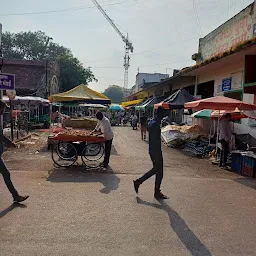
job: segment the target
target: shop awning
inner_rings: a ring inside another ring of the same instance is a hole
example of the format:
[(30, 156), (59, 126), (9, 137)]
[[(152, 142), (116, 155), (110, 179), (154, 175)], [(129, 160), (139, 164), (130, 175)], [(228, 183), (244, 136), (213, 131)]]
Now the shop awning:
[[(31, 96), (16, 96), (13, 100), (12, 98), (12, 103), (14, 104), (18, 104), (22, 103), (24, 104), (28, 103), (33, 104), (49, 104), (49, 100), (39, 97)], [(3, 96), (3, 100), (4, 102), (8, 102), (10, 101), (8, 97), (7, 96)]]
[(155, 104), (155, 107), (156, 109), (160, 106), (166, 109), (180, 109), (184, 108), (184, 104), (195, 100), (194, 96), (189, 93), (184, 89), (181, 89), (179, 90), (170, 96), (160, 103), (159, 104)]
[(106, 109), (107, 107), (101, 104), (93, 104), (81, 103), (77, 105), (80, 107), (92, 108), (99, 109)]
[(155, 97), (151, 98), (144, 102), (145, 103), (139, 106), (135, 106), (136, 111), (137, 110), (140, 110), (145, 111), (147, 109), (153, 109), (155, 104), (156, 104), (163, 101), (166, 97), (164, 96), (158, 96), (160, 97)]
[(82, 84), (66, 92), (53, 95), (50, 96), (49, 99), (50, 102), (66, 102), (75, 101), (83, 103), (87, 103), (104, 104), (111, 104), (111, 100), (109, 99), (104, 95), (89, 88), (85, 85)]
[(127, 107), (135, 105), (141, 102), (142, 100), (143, 102), (143, 99), (139, 99), (137, 100), (136, 100), (124, 102), (121, 103), (122, 107)]

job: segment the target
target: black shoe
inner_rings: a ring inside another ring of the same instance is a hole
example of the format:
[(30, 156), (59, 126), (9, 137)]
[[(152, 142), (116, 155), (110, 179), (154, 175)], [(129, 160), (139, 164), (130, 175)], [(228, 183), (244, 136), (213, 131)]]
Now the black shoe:
[(135, 192), (138, 194), (139, 187), (140, 185), (137, 181), (133, 181), (134, 185)]
[(160, 192), (158, 192), (154, 194), (154, 197), (158, 200), (164, 199), (168, 199), (170, 198)]
[(19, 203), (24, 201), (30, 197), (27, 195), (25, 196), (18, 196), (14, 198), (14, 203)]

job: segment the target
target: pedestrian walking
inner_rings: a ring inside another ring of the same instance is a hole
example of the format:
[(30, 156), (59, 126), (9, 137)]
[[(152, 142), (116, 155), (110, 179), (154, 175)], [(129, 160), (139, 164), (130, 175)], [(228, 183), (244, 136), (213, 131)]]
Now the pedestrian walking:
[(102, 112), (98, 112), (96, 115), (97, 120), (98, 118), (98, 123), (94, 130), (93, 130), (91, 134), (95, 131), (101, 131), (101, 134), (103, 134), (105, 139), (105, 155), (103, 163), (103, 167), (108, 167), (110, 158), (112, 143), (114, 135), (112, 129), (110, 122), (108, 118), (104, 116)]
[(229, 152), (229, 148), (232, 136), (232, 132), (230, 124), (230, 122), (232, 119), (232, 115), (229, 113), (227, 113), (221, 121), (220, 124), (220, 132), (219, 139), (222, 147), (220, 157), (220, 164), (219, 164), (221, 168), (226, 168), (227, 166), (227, 161)]
[(132, 126), (133, 130), (137, 130), (138, 120), (137, 114), (135, 113), (132, 117)]
[(141, 138), (142, 140), (146, 140), (146, 130), (147, 122), (147, 118), (145, 113), (143, 113), (140, 119), (140, 124), (141, 134)]
[(156, 176), (155, 179), (155, 186), (154, 197), (157, 199), (168, 199), (168, 197), (161, 192), (161, 186), (163, 175), (163, 159), (161, 145), (161, 130), (160, 125), (163, 115), (163, 110), (160, 106), (156, 112), (156, 117), (149, 124), (147, 128), (147, 129), (149, 133), (149, 154), (151, 158), (153, 164), (153, 168), (141, 177), (133, 182), (134, 182), (134, 188), (136, 193), (138, 193), (139, 187), (142, 183), (154, 175)]
[[(4, 181), (8, 189), (12, 195), (14, 203), (15, 202), (20, 202), (24, 201), (29, 197), (28, 195), (24, 196), (19, 195), (19, 194), (15, 188), (11, 180), (11, 176), (9, 171), (4, 162), (2, 159), (3, 149), (3, 145), (1, 142), (0, 151), (0, 172), (2, 175), (4, 179)], [(3, 115), (4, 111), (6, 106), (4, 102), (0, 100), (0, 116)], [(1, 141), (2, 140), (4, 139), (0, 137)], [(2, 132), (1, 135), (2, 137)]]

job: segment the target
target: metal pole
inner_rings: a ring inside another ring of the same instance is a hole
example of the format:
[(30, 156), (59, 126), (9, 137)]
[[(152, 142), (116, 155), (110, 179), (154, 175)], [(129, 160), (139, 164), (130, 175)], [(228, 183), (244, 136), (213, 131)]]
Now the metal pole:
[(10, 118), (11, 132), (11, 141), (15, 140), (14, 139), (14, 133), (13, 120), (12, 110), (13, 111), (12, 101), (11, 98), (9, 102), (10, 104)]
[(218, 146), (219, 136), (219, 132), (220, 118), (220, 111), (219, 109), (219, 114), (217, 127), (217, 131), (216, 144), (216, 161), (217, 159)]

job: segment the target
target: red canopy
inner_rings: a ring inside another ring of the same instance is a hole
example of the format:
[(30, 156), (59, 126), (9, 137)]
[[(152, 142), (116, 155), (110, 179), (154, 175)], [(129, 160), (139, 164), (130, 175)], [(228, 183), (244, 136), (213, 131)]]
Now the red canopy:
[(205, 109), (218, 110), (234, 110), (237, 108), (240, 110), (256, 110), (256, 105), (250, 104), (234, 99), (222, 96), (215, 96), (217, 97), (213, 97), (205, 99), (195, 101), (186, 103), (183, 108), (190, 109), (201, 110)]

